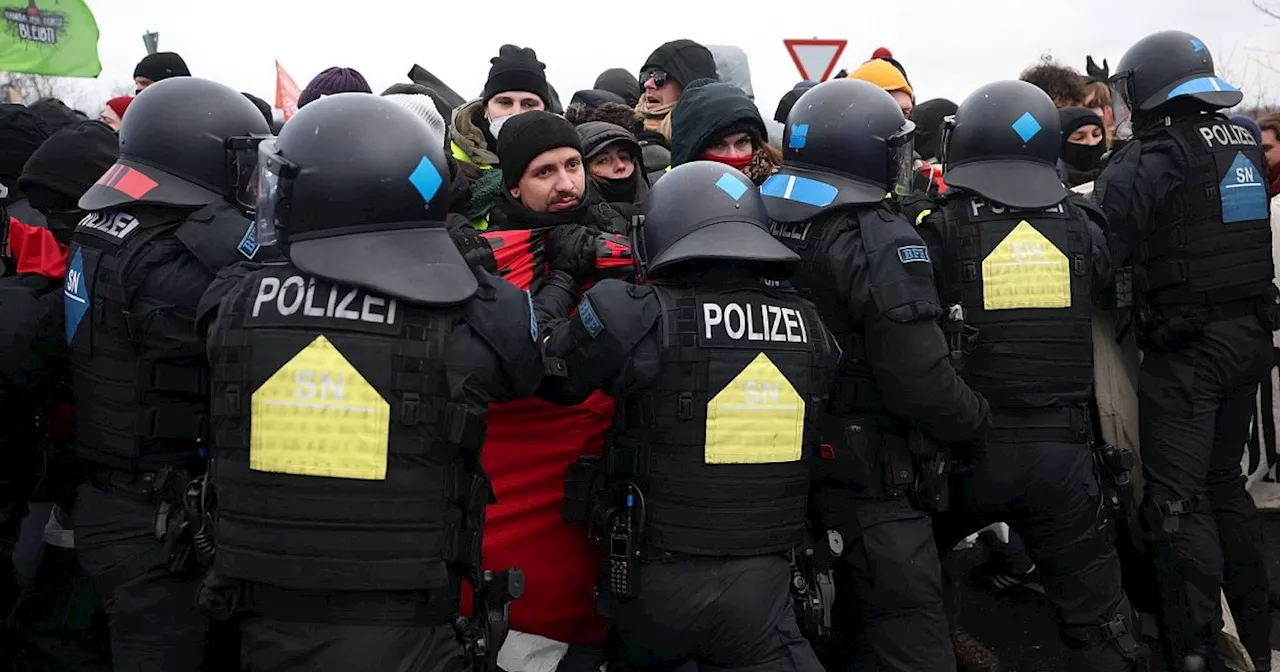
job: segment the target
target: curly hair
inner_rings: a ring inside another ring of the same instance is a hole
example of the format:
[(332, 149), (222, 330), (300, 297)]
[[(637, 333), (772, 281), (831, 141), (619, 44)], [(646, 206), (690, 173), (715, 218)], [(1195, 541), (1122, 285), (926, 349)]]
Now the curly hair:
[(1047, 54), (1041, 57), (1040, 62), (1024, 70), (1020, 76), (1021, 80), (1032, 84), (1043, 90), (1053, 99), (1056, 106), (1060, 108), (1065, 107), (1082, 106), (1085, 96), (1085, 79), (1078, 71), (1055, 61), (1052, 57)]

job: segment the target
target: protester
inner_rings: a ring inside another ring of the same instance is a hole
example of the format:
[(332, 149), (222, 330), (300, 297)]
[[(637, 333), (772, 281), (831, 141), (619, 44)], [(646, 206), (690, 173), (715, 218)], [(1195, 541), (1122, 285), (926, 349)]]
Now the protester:
[(624, 103), (634, 109), (639, 101), (642, 88), (636, 77), (629, 70), (622, 68), (612, 68), (601, 73), (594, 82), (592, 89), (607, 91), (622, 98)]
[(324, 70), (313, 78), (302, 91), (298, 99), (297, 105), (299, 109), (323, 96), (346, 92), (352, 92), (371, 93), (371, 90), (363, 75), (353, 68), (346, 68), (334, 66)]
[(914, 92), (900, 66), (886, 59), (876, 58), (865, 63), (850, 73), (847, 78), (870, 82), (890, 93), (899, 106), (905, 116), (911, 116), (914, 106)]
[(672, 112), (673, 123), (671, 163), (672, 167), (698, 160), (707, 160), (726, 164), (743, 172), (758, 186), (777, 170), (782, 161), (780, 153), (766, 143), (767, 131), (761, 115), (753, 102), (738, 88), (728, 84), (707, 80), (689, 84)]
[(642, 150), (634, 135), (621, 126), (601, 121), (592, 121), (577, 126), (577, 131), (582, 140), (583, 156), (592, 182), (604, 201), (611, 203), (640, 203), (648, 191), (648, 182), (641, 163)]
[(99, 120), (108, 126), (114, 131), (119, 132), (124, 115), (129, 105), (134, 98), (130, 96), (120, 96), (108, 100), (99, 116)]
[(1102, 119), (1092, 109), (1081, 107), (1067, 107), (1059, 109), (1062, 138), (1061, 159), (1066, 165), (1068, 177), (1067, 184), (1072, 187), (1094, 181), (1101, 169), (1103, 156), (1107, 149), (1106, 137)]
[(1083, 79), (1079, 72), (1054, 60), (1046, 54), (1038, 63), (1022, 71), (1020, 79), (1039, 87), (1051, 97), (1058, 108), (1084, 106), (1086, 96)]
[(172, 77), (191, 76), (191, 72), (183, 59), (179, 54), (172, 52), (158, 52), (145, 56), (136, 66), (133, 75), (136, 88), (135, 94), (140, 93), (152, 84)]
[(1261, 117), (1256, 122), (1261, 131), (1259, 139), (1264, 151), (1268, 168), (1268, 192), (1271, 197), (1280, 194), (1280, 113), (1274, 113)]
[(661, 136), (659, 141), (669, 143), (672, 139), (671, 114), (686, 88), (698, 79), (718, 79), (715, 60), (712, 53), (704, 46), (687, 38), (665, 43), (656, 49), (646, 60), (640, 70), (639, 81), (643, 89), (636, 111), (641, 120), (646, 135), (640, 138), (642, 143), (654, 135)]

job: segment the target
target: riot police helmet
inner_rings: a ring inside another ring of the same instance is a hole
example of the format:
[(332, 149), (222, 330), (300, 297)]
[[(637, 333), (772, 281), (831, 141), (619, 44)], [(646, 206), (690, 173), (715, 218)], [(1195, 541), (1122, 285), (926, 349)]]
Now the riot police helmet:
[(80, 198), (79, 207), (88, 211), (115, 208), (134, 203), (199, 208), (223, 199), (249, 213), (255, 202), (254, 178), (258, 143), (271, 132), (261, 112), (242, 94), (220, 83), (196, 77), (175, 77), (151, 84), (132, 101), (119, 133), (120, 159)]
[(1242, 101), (1243, 95), (1239, 89), (1217, 76), (1212, 56), (1204, 42), (1189, 33), (1170, 30), (1148, 35), (1137, 42), (1123, 55), (1109, 81), (1112, 88), (1112, 102), (1118, 137), (1125, 138), (1132, 137), (1132, 115), (1154, 112), (1174, 101), (1190, 101), (1202, 109), (1213, 110), (1234, 107)]
[(688, 262), (735, 262), (764, 277), (787, 277), (795, 270), (800, 258), (771, 235), (768, 228), (769, 216), (761, 197), (750, 179), (736, 169), (718, 162), (695, 161), (678, 166), (651, 188), (642, 204), (642, 216), (631, 230), (631, 242), (638, 275), (642, 280), (672, 275), (696, 266)]
[(258, 245), (280, 244), (283, 252), (300, 270), (341, 283), (362, 287), (393, 297), (433, 305), (457, 305), (474, 295), (478, 283), (444, 226), (449, 207), (450, 181), (442, 134), (395, 101), (365, 93), (341, 93), (322, 98), (304, 107), (283, 126), (278, 137), (264, 141), (258, 149)]
[(897, 102), (881, 87), (861, 80), (839, 79), (818, 84), (800, 96), (787, 117), (783, 140), (784, 166), (761, 186), (761, 191), (771, 215), (779, 221), (802, 221), (819, 210), (837, 205), (878, 203), (891, 193), (906, 195), (912, 183), (914, 123), (905, 119)]
[(991, 83), (977, 89), (964, 100), (955, 114), (944, 121), (942, 143), (942, 160), (946, 185), (968, 190), (996, 202), (1017, 208), (1048, 208), (1069, 196), (1057, 169), (1061, 151), (1061, 128), (1060, 117), (1052, 99), (1041, 89), (1027, 82), (1009, 80)]

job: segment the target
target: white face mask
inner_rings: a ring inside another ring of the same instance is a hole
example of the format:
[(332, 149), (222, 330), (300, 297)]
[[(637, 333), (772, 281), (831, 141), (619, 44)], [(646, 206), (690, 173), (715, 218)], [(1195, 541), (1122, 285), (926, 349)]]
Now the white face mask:
[(505, 123), (515, 115), (509, 115), (496, 119), (489, 120), (489, 132), (496, 141), (498, 137), (501, 129)]

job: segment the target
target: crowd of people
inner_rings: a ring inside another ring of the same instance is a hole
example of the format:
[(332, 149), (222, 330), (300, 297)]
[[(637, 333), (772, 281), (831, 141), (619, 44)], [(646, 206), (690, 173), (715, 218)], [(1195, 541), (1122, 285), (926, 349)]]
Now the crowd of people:
[[(502, 45), (477, 98), (467, 101), (429, 75), (375, 93), (359, 71), (334, 66), (313, 77), (284, 123), (263, 100), (192, 73), (176, 52), (150, 53), (135, 68), (136, 96), (110, 99), (95, 120), (54, 100), (0, 106), (0, 402), (9, 428), (0, 439), (0, 560), (0, 665), (17, 670), (482, 671), (700, 670), (942, 672), (1001, 669), (997, 656), (958, 626), (957, 584), (945, 561), (960, 540), (998, 521), (1012, 529), (972, 578), (992, 590), (1036, 584), (1051, 603), (1072, 671), (1146, 671), (1154, 645), (1171, 672), (1226, 670), (1217, 646), (1223, 594), (1255, 672), (1271, 670), (1269, 595), (1260, 524), (1239, 468), (1259, 383), (1271, 375), (1280, 304), (1272, 258), (1270, 198), (1280, 192), (1280, 116), (1226, 116), (1243, 99), (1196, 36), (1167, 30), (1138, 40), (1112, 68), (1088, 58), (1085, 74), (1047, 59), (956, 102), (918, 98), (905, 68), (887, 48), (826, 82), (799, 82), (766, 119), (734, 63), (746, 55), (684, 39), (661, 44), (638, 69), (613, 68), (562, 104), (533, 48)], [(1114, 314), (1143, 349), (1138, 385), (1143, 493), (1132, 502), (1133, 453), (1103, 441), (1095, 392), (1093, 321)], [(1143, 637), (1138, 611), (1157, 616), (1159, 639)]]

